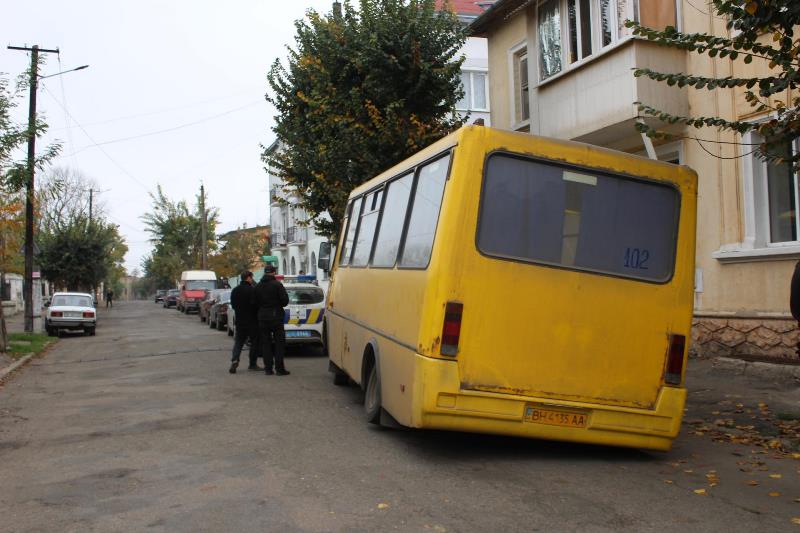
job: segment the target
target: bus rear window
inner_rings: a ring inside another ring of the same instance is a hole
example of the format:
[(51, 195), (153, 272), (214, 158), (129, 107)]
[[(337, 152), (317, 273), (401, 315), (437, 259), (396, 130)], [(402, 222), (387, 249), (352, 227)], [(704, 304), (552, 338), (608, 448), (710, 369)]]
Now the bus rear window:
[(493, 154), (488, 158), (483, 186), (477, 241), (478, 249), (485, 255), (621, 276), (655, 282), (667, 282), (673, 275), (680, 203), (678, 191), (667, 185), (502, 154)]

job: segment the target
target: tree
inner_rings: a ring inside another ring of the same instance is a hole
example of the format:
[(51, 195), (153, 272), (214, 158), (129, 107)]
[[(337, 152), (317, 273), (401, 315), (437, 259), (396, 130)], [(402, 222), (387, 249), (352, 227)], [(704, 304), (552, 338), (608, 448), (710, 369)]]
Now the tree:
[[(159, 287), (173, 286), (183, 270), (196, 269), (200, 267), (202, 250), (202, 214), (198, 206), (191, 210), (185, 201), (173, 201), (167, 197), (159, 185), (155, 194), (150, 195), (153, 201), (152, 211), (142, 216), (146, 229), (151, 235), (151, 241), (154, 245), (153, 252), (143, 261), (142, 266), (146, 277), (156, 281)], [(207, 209), (207, 249), (212, 252), (217, 249), (215, 232), (219, 216), (217, 208)]]
[[(262, 158), (301, 199), (301, 204), (320, 233), (329, 236), (338, 235), (350, 190), (442, 137), (463, 123), (454, 108), (461, 96), (460, 67), (464, 57), (456, 57), (466, 38), (466, 32), (451, 9), (436, 11), (436, 0), (360, 0), (358, 11), (346, 0), (343, 5), (336, 3), (332, 12), (325, 17), (310, 9), (305, 20), (296, 21), (295, 49), (289, 48), (288, 66), (275, 61), (267, 77), (272, 92), (266, 98), (277, 108), (275, 132), (284, 149), (271, 152), (265, 149)], [(331, 219), (319, 216), (327, 212)]]
[[(684, 34), (669, 26), (663, 31), (654, 30), (629, 21), (625, 24), (633, 29), (633, 35), (644, 37), (661, 45), (716, 57), (740, 60), (748, 64), (755, 61), (764, 63), (770, 73), (762, 77), (742, 78), (727, 77), (721, 78), (698, 76), (685, 73), (665, 73), (645, 68), (636, 70), (633, 74), (680, 87), (692, 87), (698, 90), (745, 87), (745, 99), (758, 112), (772, 112), (773, 117), (763, 122), (730, 121), (719, 117), (704, 117), (676, 116), (662, 111), (648, 103), (637, 102), (640, 112), (668, 124), (682, 124), (697, 128), (710, 127), (744, 134), (754, 130), (766, 140), (755, 148), (755, 154), (765, 160), (776, 164), (791, 163), (796, 170), (800, 170), (800, 155), (785, 148), (800, 135), (800, 97), (797, 92), (800, 81), (800, 39), (794, 39), (794, 31), (800, 24), (800, 3), (783, 0), (711, 0), (717, 16), (728, 19), (727, 27), (736, 31), (736, 36), (728, 38), (702, 33)], [(672, 135), (654, 126), (639, 123), (636, 129), (652, 137), (669, 139)], [(772, 104), (770, 97), (778, 97)], [(781, 101), (791, 97), (790, 102)]]
[(254, 262), (259, 260), (265, 249), (267, 237), (252, 230), (242, 228), (219, 238), (225, 243), (218, 254), (211, 257), (209, 261), (211, 269), (224, 277), (231, 277), (251, 268)]
[[(13, 113), (23, 92), (28, 86), (30, 75), (29, 71), (19, 78), (14, 89), (10, 89), (9, 82), (4, 73), (0, 73), (0, 191), (5, 201), (12, 203), (27, 181), (28, 171), (25, 160), (15, 160), (14, 156), (18, 149), (26, 143), (32, 131), (36, 137), (40, 137), (47, 131), (47, 125), (39, 115), (33, 124), (21, 125), (14, 120)], [(57, 142), (48, 146), (35, 158), (34, 165), (38, 168), (42, 168), (59, 153), (60, 146)], [(2, 298), (0, 298), (0, 352), (5, 352), (7, 345), (6, 325), (2, 304)], [(5, 231), (2, 237), (4, 241), (2, 246), (4, 257), (7, 253), (10, 238), (13, 234), (5, 223)], [(0, 281), (4, 281), (4, 275), (8, 267), (5, 258), (0, 268)], [(4, 217), (9, 217), (9, 211), (4, 208)]]
[(119, 233), (117, 226), (98, 219), (90, 220), (82, 215), (69, 221), (67, 225), (52, 233), (45, 233), (40, 236), (40, 254), (38, 258), (41, 266), (42, 275), (57, 286), (72, 290), (90, 290), (116, 271), (124, 273), (122, 263), (127, 247)]
[[(37, 208), (37, 222), (39, 231), (51, 232), (66, 225), (71, 221), (80, 216), (88, 218), (90, 214), (96, 218), (103, 218), (105, 214), (105, 203), (96, 199), (90, 200), (90, 189), (97, 191), (99, 187), (95, 181), (85, 176), (80, 170), (67, 167), (54, 167), (38, 181), (36, 198)], [(92, 205), (90, 210), (90, 201)]]

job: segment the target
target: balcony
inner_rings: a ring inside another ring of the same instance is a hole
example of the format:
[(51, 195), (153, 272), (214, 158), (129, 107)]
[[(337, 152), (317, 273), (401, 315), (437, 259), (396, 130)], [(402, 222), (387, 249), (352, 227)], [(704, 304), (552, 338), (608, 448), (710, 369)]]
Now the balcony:
[(622, 149), (639, 138), (634, 125), (638, 113), (634, 101), (648, 103), (674, 115), (688, 115), (688, 95), (686, 89), (679, 89), (641, 77), (633, 77), (633, 69), (647, 67), (664, 72), (686, 72), (686, 51), (665, 48), (641, 39), (627, 39), (615, 46), (542, 82), (531, 93), (531, 132), (540, 135), (574, 140)]
[(302, 227), (294, 226), (287, 229), (287, 243), (292, 244), (305, 245), (307, 241), (307, 227)]
[(281, 248), (285, 248), (287, 245), (286, 233), (280, 232), (274, 232), (270, 235), (271, 243), (271, 247), (274, 249)]

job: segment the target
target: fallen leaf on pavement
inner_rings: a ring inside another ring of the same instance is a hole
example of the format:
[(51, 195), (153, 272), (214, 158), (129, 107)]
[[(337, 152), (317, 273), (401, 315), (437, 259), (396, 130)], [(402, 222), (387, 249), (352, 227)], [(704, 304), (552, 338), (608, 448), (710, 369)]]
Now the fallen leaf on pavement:
[(665, 483), (668, 484), (672, 484), (675, 483), (671, 480), (666, 479), (662, 481)]
[(751, 480), (747, 482), (747, 485), (752, 486), (757, 486), (759, 485), (758, 481), (752, 480)]
[(378, 509), (387, 509), (389, 506), (389, 504), (385, 503), (379, 503), (377, 506)]
[(770, 474), (769, 477), (775, 479), (781, 479), (782, 477), (782, 475), (780, 474)]
[(696, 489), (693, 491), (695, 494), (702, 495), (706, 495), (707, 493), (706, 489)]
[(771, 497), (778, 497), (782, 494), (780, 492), (774, 491), (767, 494)]
[(794, 517), (796, 518), (792, 518), (791, 521), (793, 524), (800, 525), (800, 517)]

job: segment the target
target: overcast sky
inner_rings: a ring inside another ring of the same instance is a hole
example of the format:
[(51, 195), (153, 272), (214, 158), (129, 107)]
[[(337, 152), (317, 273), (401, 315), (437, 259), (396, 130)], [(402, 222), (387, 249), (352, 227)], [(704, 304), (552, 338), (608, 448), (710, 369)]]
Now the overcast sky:
[[(0, 71), (14, 78), (29, 65), (29, 54), (6, 49), (7, 44), (60, 48), (60, 58), (48, 53), (42, 76), (88, 63), (90, 68), (42, 81), (37, 106), (50, 125), (49, 139), (60, 139), (64, 149), (53, 165), (75, 167), (97, 182), (111, 220), (119, 225), (130, 247), (125, 263), (130, 273), (151, 248), (139, 217), (152, 206), (148, 193), (160, 183), (170, 198), (193, 201), (203, 180), (211, 205), (220, 208), (221, 232), (246, 224), (250, 226), (268, 223), (267, 179), (260, 158), (260, 144), (271, 144), (274, 110), (263, 100), (267, 89), (266, 74), (274, 59), (286, 57), (285, 45), (293, 43), (294, 23), (309, 8), (328, 13), (332, 0), (236, 0), (228, 2), (205, 0), (138, 0), (133, 1), (39, 0), (28, 2), (4, 2), (1, 23)], [(20, 105), (27, 111), (27, 97)]]

